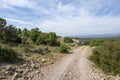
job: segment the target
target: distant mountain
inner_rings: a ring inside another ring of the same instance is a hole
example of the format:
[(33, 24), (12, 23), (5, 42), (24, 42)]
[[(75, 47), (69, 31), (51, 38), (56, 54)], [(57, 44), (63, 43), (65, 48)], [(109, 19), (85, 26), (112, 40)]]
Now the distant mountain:
[(85, 38), (105, 38), (116, 37), (120, 37), (120, 33), (114, 33), (112, 34), (99, 34), (87, 35), (77, 35), (71, 37)]

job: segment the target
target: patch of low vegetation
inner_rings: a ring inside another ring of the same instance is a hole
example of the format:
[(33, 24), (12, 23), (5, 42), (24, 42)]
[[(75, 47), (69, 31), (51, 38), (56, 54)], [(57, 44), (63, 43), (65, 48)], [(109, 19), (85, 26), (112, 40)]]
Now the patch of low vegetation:
[(0, 46), (0, 58), (2, 61), (9, 62), (13, 62), (17, 57), (17, 52), (14, 50), (10, 48), (1, 48)]
[(61, 44), (59, 48), (60, 53), (68, 53), (70, 48), (64, 44)]
[(90, 57), (91, 62), (92, 61), (101, 69), (106, 73), (109, 73), (115, 75), (120, 75), (120, 39), (115, 39), (117, 40), (105, 40), (102, 45), (97, 46), (93, 51), (93, 53)]
[(68, 37), (65, 37), (64, 40), (65, 43), (72, 43), (73, 42), (72, 38)]
[(89, 44), (91, 47), (96, 46), (102, 45), (104, 41), (105, 40), (90, 40)]

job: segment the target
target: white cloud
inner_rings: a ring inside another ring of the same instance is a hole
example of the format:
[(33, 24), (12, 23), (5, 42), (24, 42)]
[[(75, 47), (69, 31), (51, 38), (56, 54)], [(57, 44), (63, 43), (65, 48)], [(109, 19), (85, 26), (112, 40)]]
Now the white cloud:
[(32, 8), (36, 8), (37, 4), (34, 0), (0, 0), (0, 3), (5, 4), (9, 6), (14, 6), (21, 7)]
[(2, 9), (3, 8), (11, 10), (18, 13), (25, 13), (16, 9), (18, 8), (15, 7), (26, 8), (30, 9), (36, 12), (37, 13), (50, 14), (52, 14), (50, 11), (43, 6), (39, 5), (37, 1), (35, 0), (0, 0), (0, 8)]
[(67, 12), (67, 13), (71, 12), (75, 10), (75, 7), (69, 4), (65, 4), (65, 5), (61, 3), (63, 2), (59, 2), (58, 5), (58, 11), (61, 12)]
[[(9, 9), (17, 13), (18, 14), (9, 14), (10, 16), (7, 15), (8, 13), (6, 15), (7, 20), (11, 22), (15, 22), (19, 24), (25, 24), (33, 26), (33, 27), (36, 26), (40, 27), (41, 30), (46, 31), (52, 31), (56, 32), (61, 35), (65, 35), (82, 34), (99, 34), (108, 33), (119, 32), (120, 28), (120, 16), (116, 17), (117, 16), (111, 16), (111, 14), (115, 12), (120, 13), (119, 10), (119, 6), (117, 5), (120, 1), (118, 3), (118, 0), (109, 0), (111, 1), (105, 0), (76, 0), (72, 3), (65, 3), (64, 1), (58, 0), (43, 0), (45, 1), (37, 0), (0, 0), (0, 9), (2, 8)], [(16, 8), (14, 6), (20, 7), (23, 8), (28, 8), (32, 10), (32, 13), (29, 13), (29, 11), (23, 11)], [(36, 16), (40, 16), (40, 17), (34, 18), (34, 16), (29, 16), (27, 15), (30, 14), (35, 14)], [(15, 17), (19, 14), (22, 14), (22, 16)], [(29, 17), (33, 17), (34, 19), (35, 20), (29, 19)], [(46, 18), (41, 19), (41, 17), (41, 16)], [(22, 21), (22, 17), (27, 19), (23, 19)], [(46, 17), (46, 13), (47, 15), (49, 17)], [(114, 11), (117, 10), (119, 11)], [(107, 15), (106, 13), (107, 11)], [(106, 1), (108, 2), (105, 2)], [(10, 17), (11, 16), (13, 17)], [(30, 23), (31, 22), (33, 23)]]
[(6, 20), (10, 22), (14, 22), (20, 24), (22, 24), (34, 26), (39, 26), (34, 23), (27, 22), (22, 20), (13, 19), (7, 18), (5, 18)]
[(67, 19), (67, 18), (56, 19), (49, 21), (48, 20), (43, 22), (41, 25), (42, 27), (43, 25), (42, 30), (45, 31), (54, 31), (58, 33), (60, 35), (72, 35), (77, 34), (75, 35), (80, 34), (99, 34), (110, 33), (119, 32), (120, 21), (120, 17), (113, 17), (107, 16), (109, 17), (105, 16), (107, 17), (94, 17), (96, 16), (92, 17), (94, 16), (90, 17), (92, 16), (87, 17), (89, 16), (85, 17), (78, 16), (76, 17), (71, 18)]

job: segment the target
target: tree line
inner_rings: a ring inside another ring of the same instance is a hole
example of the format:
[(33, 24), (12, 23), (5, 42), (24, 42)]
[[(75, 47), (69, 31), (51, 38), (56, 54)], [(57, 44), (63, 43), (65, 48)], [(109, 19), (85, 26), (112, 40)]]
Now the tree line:
[(9, 42), (18, 43), (22, 43), (24, 46), (26, 44), (28, 40), (30, 40), (34, 43), (38, 45), (45, 44), (43, 45), (58, 46), (60, 45), (60, 43), (57, 39), (57, 37), (56, 33), (52, 32), (46, 33), (41, 32), (38, 28), (34, 28), (30, 30), (27, 30), (25, 27), (22, 31), (20, 28), (16, 28), (15, 26), (11, 25), (6, 25), (7, 23), (5, 19), (1, 18), (0, 19), (0, 40), (2, 41)]

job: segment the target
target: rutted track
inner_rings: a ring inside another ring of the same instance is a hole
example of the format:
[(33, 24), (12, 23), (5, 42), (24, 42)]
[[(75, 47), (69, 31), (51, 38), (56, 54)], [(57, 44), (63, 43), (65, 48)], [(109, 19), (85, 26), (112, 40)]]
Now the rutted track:
[[(86, 58), (90, 55), (91, 51), (91, 48), (88, 46), (83, 46), (81, 47), (76, 49), (71, 53), (73, 54), (69, 54), (66, 56), (60, 61), (54, 64), (41, 69), (42, 74), (41, 74), (34, 76), (33, 80), (106, 80), (104, 74), (103, 74), (99, 72), (93, 67), (92, 68), (91, 62)], [(111, 78), (107, 80), (118, 80), (114, 78), (113, 79)]]

